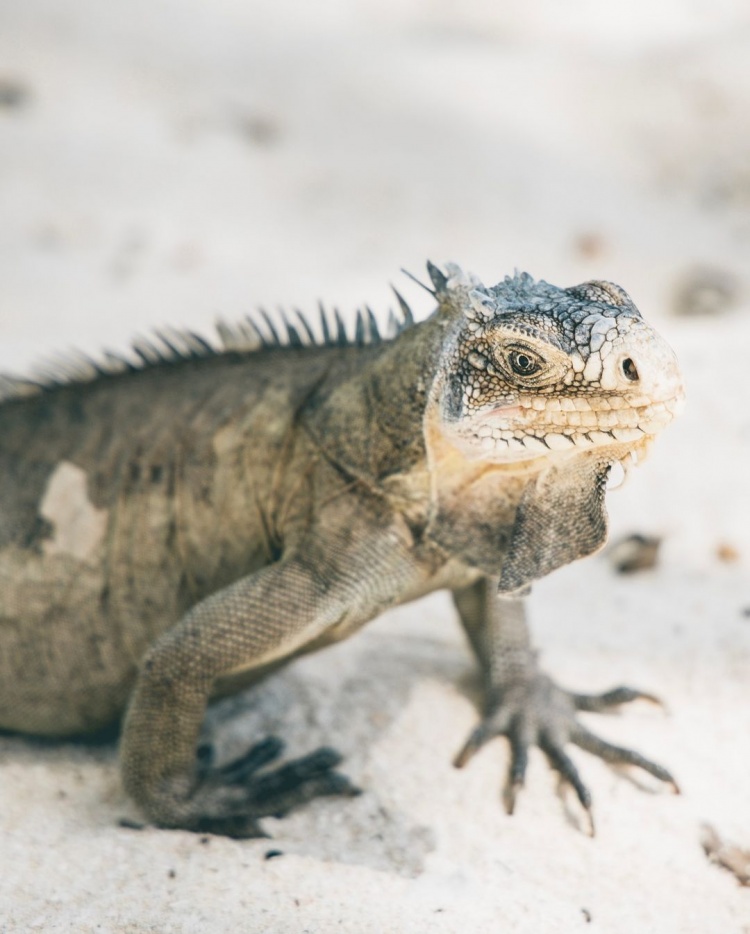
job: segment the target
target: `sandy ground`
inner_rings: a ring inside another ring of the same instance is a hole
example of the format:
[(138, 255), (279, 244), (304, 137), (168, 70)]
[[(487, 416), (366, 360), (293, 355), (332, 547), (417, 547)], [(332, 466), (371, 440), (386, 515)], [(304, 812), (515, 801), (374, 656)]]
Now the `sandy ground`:
[(634, 531), (665, 537), (658, 569), (627, 578), (615, 576), (604, 555), (558, 572), (536, 587), (530, 604), (544, 665), (568, 686), (596, 690), (628, 681), (659, 692), (669, 703), (668, 715), (643, 706), (595, 724), (602, 734), (650, 753), (674, 770), (684, 791), (678, 798), (573, 752), (595, 796), (598, 836), (586, 838), (540, 754), (533, 755), (527, 789), (512, 819), (498, 802), (508, 751), (497, 741), (460, 773), (449, 762), (475, 721), (473, 667), (445, 594), (389, 614), (346, 644), (298, 664), (260, 689), (214, 709), (211, 716), (224, 756), (243, 750), (247, 736), (281, 731), (294, 753), (331, 741), (346, 754), (348, 771), (367, 791), (356, 801), (318, 803), (282, 821), (265, 822), (273, 841), (238, 842), (183, 833), (119, 828), (119, 817), (139, 817), (119, 786), (115, 749), (0, 738), (0, 931), (206, 932), (659, 932), (740, 934), (750, 932), (750, 891), (707, 860), (700, 846), (701, 825), (708, 821), (726, 838), (750, 847), (750, 579), (748, 355), (750, 351), (750, 126), (750, 14), (743, 2), (630, 2), (605, 16), (594, 2), (540, 3), (428, 0), (291, 3), (0, 0), (0, 369), (20, 371), (54, 349), (124, 347), (133, 334), (166, 322), (206, 329), (219, 312), (231, 319), (259, 304), (311, 307), (320, 296), (349, 308), (364, 300), (385, 310), (389, 280), (397, 279), (424, 315), (430, 307), (397, 270), (454, 258), (493, 282), (516, 266), (563, 285), (593, 277), (620, 281), (676, 347), (686, 372), (690, 407), (624, 489), (610, 497), (613, 537)]

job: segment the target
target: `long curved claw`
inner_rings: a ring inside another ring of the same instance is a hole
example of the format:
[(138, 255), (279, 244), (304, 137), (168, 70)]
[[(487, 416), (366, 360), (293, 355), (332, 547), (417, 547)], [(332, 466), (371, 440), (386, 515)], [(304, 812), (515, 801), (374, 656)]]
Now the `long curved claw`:
[(472, 732), (464, 745), (454, 758), (453, 762), (454, 768), (463, 768), (470, 760), (492, 736), (491, 733), (483, 720)]
[(337, 772), (327, 772), (302, 782), (297, 785), (263, 798), (262, 803), (264, 810), (274, 817), (283, 817), (292, 809), (320, 797), (338, 796), (353, 797), (361, 794), (361, 790), (352, 784), (346, 776)]
[(499, 735), (509, 735), (511, 731), (511, 711), (502, 706), (499, 709), (483, 718), (478, 725), (472, 732), (465, 744), (453, 760), (454, 767), (463, 768), (477, 752), (489, 741)]
[(576, 766), (564, 750), (559, 742), (544, 732), (539, 736), (539, 746), (547, 757), (550, 764), (574, 790), (582, 807), (587, 810), (591, 809), (592, 801), (590, 792), (581, 779)]
[(251, 791), (252, 799), (259, 802), (279, 796), (283, 796), (293, 792), (307, 782), (330, 771), (343, 760), (339, 753), (328, 747), (324, 747), (314, 752), (290, 762), (272, 771), (259, 775), (253, 779)]
[(544, 731), (539, 736), (539, 746), (545, 754), (550, 764), (559, 774), (562, 783), (572, 787), (586, 817), (588, 836), (595, 837), (595, 826), (593, 818), (591, 793), (580, 777), (577, 767), (564, 750), (560, 741)]
[(570, 739), (574, 744), (611, 764), (618, 765), (631, 765), (640, 768), (666, 784), (671, 786), (675, 794), (680, 794), (680, 789), (675, 779), (667, 769), (633, 750), (610, 743), (602, 739), (584, 727), (580, 724), (576, 724), (570, 735)]
[(570, 696), (577, 711), (590, 712), (604, 712), (618, 706), (638, 700), (643, 700), (665, 709), (665, 703), (656, 695), (625, 686), (621, 686), (599, 694), (578, 694), (573, 692)]

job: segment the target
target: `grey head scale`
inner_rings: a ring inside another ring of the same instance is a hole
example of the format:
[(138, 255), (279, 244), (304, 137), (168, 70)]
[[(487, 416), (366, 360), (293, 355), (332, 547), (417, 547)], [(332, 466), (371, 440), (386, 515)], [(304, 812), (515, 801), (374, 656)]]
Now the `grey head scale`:
[(684, 397), (682, 378), (673, 350), (646, 322), (624, 289), (610, 282), (594, 281), (563, 289), (519, 273), (489, 288), (454, 264), (447, 264), (447, 276), (430, 263), (428, 267), (441, 307), (452, 310), (459, 322), (445, 365), (440, 411), (444, 432), (467, 457), (497, 462), (527, 461), (536, 457), (562, 457), (608, 448), (616, 461), (630, 452), (643, 452), (654, 436), (680, 412)]

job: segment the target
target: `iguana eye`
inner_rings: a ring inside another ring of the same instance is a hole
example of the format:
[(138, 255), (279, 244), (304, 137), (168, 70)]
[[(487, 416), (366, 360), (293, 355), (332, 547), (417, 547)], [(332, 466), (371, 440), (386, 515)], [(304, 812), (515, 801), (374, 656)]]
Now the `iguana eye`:
[(541, 365), (537, 358), (528, 352), (521, 350), (511, 350), (508, 355), (508, 361), (513, 371), (517, 374), (523, 376), (528, 376), (537, 372), (541, 369)]

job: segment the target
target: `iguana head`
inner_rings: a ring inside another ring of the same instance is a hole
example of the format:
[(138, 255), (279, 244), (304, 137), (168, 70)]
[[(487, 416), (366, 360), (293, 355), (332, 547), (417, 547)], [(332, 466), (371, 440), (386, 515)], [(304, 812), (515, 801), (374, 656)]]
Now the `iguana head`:
[(442, 432), (466, 457), (497, 463), (527, 461), (542, 457), (556, 460), (589, 451), (613, 462), (643, 454), (651, 439), (679, 413), (684, 397), (683, 381), (673, 350), (645, 321), (625, 291), (611, 282), (593, 281), (562, 289), (522, 273), (489, 288), (451, 263), (446, 274), (427, 264), (441, 310), (455, 321), (443, 371), (439, 408)]

